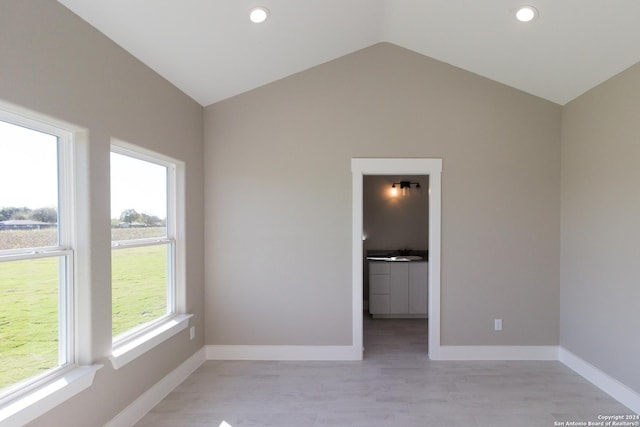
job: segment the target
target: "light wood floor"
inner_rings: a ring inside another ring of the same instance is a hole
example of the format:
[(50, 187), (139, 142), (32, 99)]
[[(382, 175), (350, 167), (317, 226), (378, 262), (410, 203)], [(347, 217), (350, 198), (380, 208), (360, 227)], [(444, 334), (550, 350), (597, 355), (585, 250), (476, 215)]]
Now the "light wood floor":
[(630, 410), (620, 404), (559, 362), (438, 362), (427, 360), (426, 320), (375, 320), (364, 318), (365, 359), (361, 362), (335, 362), (207, 361), (138, 423), (137, 427), (247, 427), (273, 426), (278, 427), (463, 427), (501, 426), (552, 427), (555, 422), (598, 421), (598, 415), (631, 414)]

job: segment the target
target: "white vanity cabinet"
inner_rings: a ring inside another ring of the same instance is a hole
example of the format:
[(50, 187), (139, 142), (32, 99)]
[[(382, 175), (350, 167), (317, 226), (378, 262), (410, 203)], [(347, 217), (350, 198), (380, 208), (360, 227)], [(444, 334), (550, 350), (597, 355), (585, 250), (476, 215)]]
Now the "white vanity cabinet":
[(369, 312), (375, 317), (427, 317), (428, 281), (428, 263), (419, 261), (403, 262), (369, 261)]

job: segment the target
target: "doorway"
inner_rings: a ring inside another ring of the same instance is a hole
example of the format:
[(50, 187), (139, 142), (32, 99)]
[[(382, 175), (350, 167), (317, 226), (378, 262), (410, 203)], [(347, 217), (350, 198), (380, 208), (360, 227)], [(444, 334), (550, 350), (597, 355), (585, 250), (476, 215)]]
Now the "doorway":
[[(427, 312), (427, 264), (403, 263), (396, 266), (372, 263), (377, 268), (383, 268), (377, 273), (389, 273), (391, 269), (404, 276), (405, 270), (411, 270), (412, 285), (405, 289), (401, 283), (392, 297), (386, 284), (374, 291), (377, 304), (368, 305), (372, 293), (369, 285), (371, 261), (367, 261), (367, 257), (380, 258), (402, 255), (416, 257), (428, 262), (428, 175), (363, 175), (363, 287), (364, 313), (368, 312), (378, 319), (385, 317), (426, 318)], [(381, 322), (364, 322), (364, 336), (365, 346), (369, 347), (367, 340), (367, 325), (372, 326)], [(394, 313), (389, 312), (393, 307)]]
[(429, 283), (428, 296), (429, 305), (428, 338), (428, 354), (431, 359), (438, 359), (440, 346), (440, 280), (441, 220), (441, 181), (442, 159), (414, 159), (354, 158), (351, 163), (352, 167), (352, 314), (352, 345), (357, 359), (362, 359), (363, 353), (363, 246), (363, 176), (368, 175), (429, 175), (428, 195), (429, 199), (429, 210), (427, 220), (429, 225), (429, 258), (428, 279)]

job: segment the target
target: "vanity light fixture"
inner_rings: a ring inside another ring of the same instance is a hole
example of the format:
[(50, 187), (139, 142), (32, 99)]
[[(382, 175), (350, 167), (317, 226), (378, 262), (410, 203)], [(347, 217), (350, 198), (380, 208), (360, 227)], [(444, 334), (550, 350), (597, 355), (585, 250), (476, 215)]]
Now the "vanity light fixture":
[(537, 18), (538, 14), (538, 10), (535, 7), (527, 5), (523, 5), (516, 10), (515, 15), (517, 20), (521, 22), (530, 22)]
[(411, 186), (414, 185), (417, 190), (421, 190), (420, 183), (416, 182), (404, 181), (400, 181), (400, 182), (392, 184), (391, 191), (391, 196), (396, 196), (398, 193), (398, 188), (399, 188), (403, 196), (410, 195)]
[(249, 11), (249, 19), (254, 23), (263, 23), (269, 16), (269, 11), (266, 7), (260, 6), (256, 6)]

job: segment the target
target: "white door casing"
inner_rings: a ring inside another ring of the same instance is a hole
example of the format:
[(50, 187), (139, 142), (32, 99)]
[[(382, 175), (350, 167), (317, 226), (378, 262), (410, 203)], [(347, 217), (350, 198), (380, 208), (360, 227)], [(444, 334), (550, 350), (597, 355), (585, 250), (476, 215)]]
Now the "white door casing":
[(352, 175), (352, 344), (355, 354), (362, 358), (363, 344), (363, 327), (362, 323), (363, 307), (363, 247), (362, 243), (363, 229), (363, 175), (429, 175), (428, 195), (429, 199), (429, 210), (428, 217), (424, 219), (429, 223), (429, 276), (428, 303), (429, 307), (428, 334), (428, 353), (430, 358), (437, 360), (440, 356), (440, 281), (441, 257), (441, 185), (442, 159), (414, 158), (352, 158), (351, 165)]

